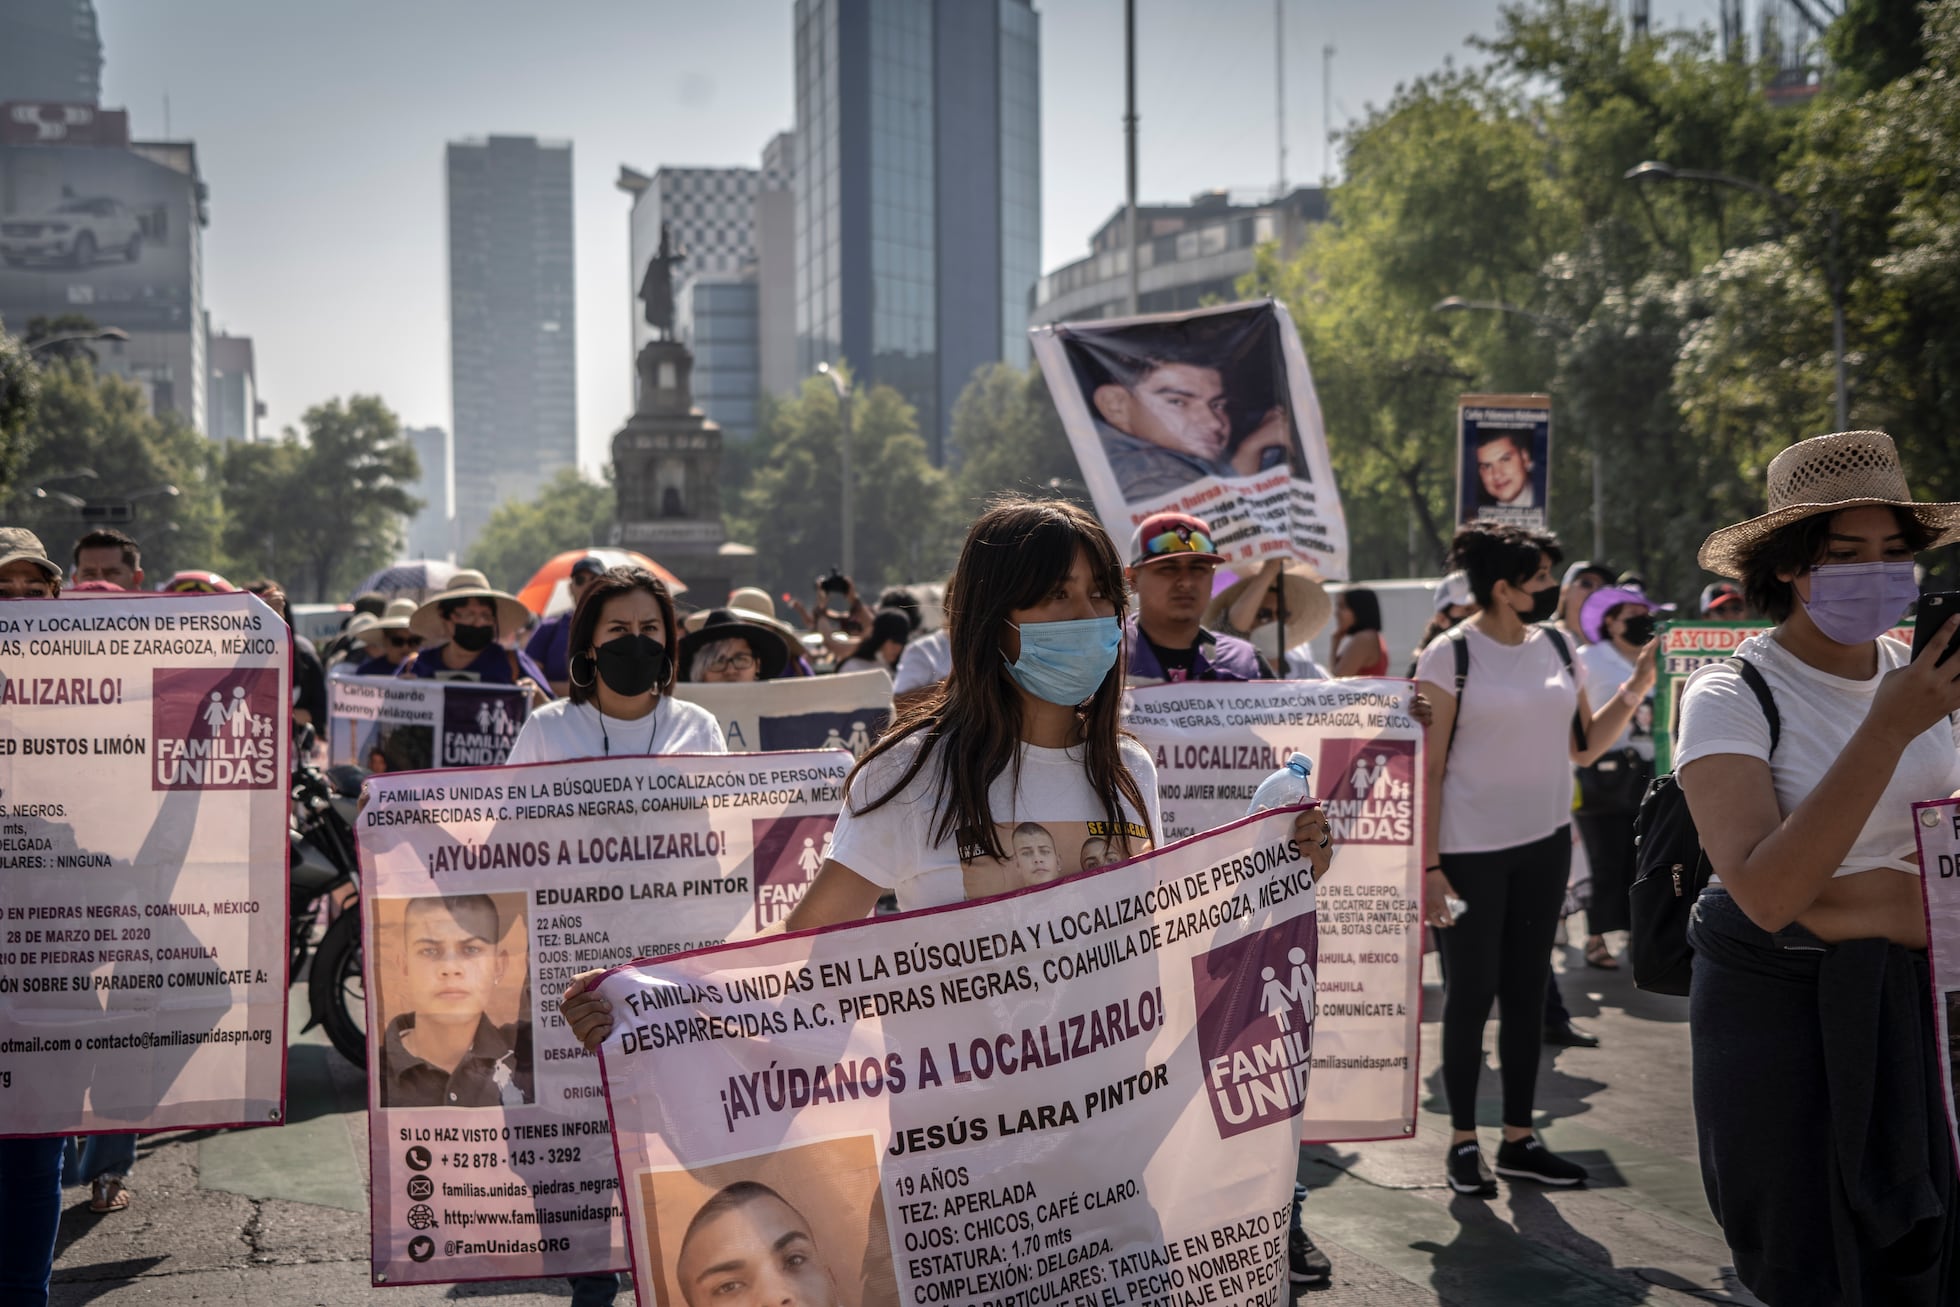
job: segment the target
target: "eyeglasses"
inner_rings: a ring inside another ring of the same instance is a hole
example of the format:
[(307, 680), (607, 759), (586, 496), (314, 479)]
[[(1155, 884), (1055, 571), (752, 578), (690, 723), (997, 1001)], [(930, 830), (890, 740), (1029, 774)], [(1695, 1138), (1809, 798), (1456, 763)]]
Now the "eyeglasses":
[(1215, 553), (1216, 549), (1210, 536), (1203, 530), (1183, 525), (1176, 525), (1145, 541), (1143, 546), (1146, 559), (1183, 552), (1202, 553)]
[(389, 635), (387, 639), (390, 646), (397, 649), (418, 649), (423, 642), (420, 636), (405, 636)]
[(758, 664), (753, 654), (746, 652), (723, 656), (708, 663), (708, 670), (717, 672), (746, 671), (756, 668)]

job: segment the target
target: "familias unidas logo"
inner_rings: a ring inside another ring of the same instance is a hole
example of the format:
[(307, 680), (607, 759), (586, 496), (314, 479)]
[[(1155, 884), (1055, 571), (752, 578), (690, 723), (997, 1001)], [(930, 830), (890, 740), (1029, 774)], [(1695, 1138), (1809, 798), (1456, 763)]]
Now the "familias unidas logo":
[(1307, 1091), (1313, 1029), (1316, 1013), (1314, 968), (1317, 962), (1317, 920), (1311, 912), (1192, 958), (1197, 1031), (1206, 1091), (1221, 1138), (1229, 1138), (1300, 1114)]
[(280, 753), (279, 676), (275, 669), (186, 668), (153, 670), (153, 713), (152, 786), (153, 790), (277, 788)]
[(1348, 844), (1409, 845), (1415, 840), (1415, 740), (1328, 739), (1322, 744), (1319, 764), (1314, 773), (1335, 841)]

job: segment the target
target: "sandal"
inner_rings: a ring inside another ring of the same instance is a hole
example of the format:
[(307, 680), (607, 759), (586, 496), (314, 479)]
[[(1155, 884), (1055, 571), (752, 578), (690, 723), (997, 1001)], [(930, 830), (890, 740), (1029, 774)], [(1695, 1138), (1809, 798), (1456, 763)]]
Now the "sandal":
[(1620, 970), (1620, 965), (1603, 939), (1595, 939), (1586, 944), (1584, 954), (1585, 963), (1589, 968), (1611, 971)]
[(124, 1210), (130, 1205), (131, 1193), (123, 1184), (123, 1176), (105, 1175), (94, 1178), (89, 1211), (96, 1214), (107, 1214)]

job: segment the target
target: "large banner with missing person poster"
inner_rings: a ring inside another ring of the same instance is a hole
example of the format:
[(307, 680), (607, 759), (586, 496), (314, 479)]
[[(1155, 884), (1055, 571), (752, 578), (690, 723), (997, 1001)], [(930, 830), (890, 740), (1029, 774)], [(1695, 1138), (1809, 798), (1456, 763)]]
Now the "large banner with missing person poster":
[(861, 758), (890, 722), (893, 702), (892, 678), (887, 672), (876, 670), (818, 677), (792, 677), (753, 683), (684, 683), (674, 686), (674, 697), (699, 704), (717, 717), (731, 752), (750, 752), (842, 748)]
[(768, 1300), (862, 1307), (933, 1304), (1213, 1302), (1240, 1305), (1290, 1302), (1285, 1253), (1301, 1119), (1316, 1042), (1314, 885), (1292, 833), (1297, 810), (1281, 810), (1127, 861), (994, 898), (636, 964), (603, 981), (617, 1021), (601, 1050), (641, 1303), (663, 1307), (746, 1300), (742, 1286), (767, 1286)]
[(1414, 1134), (1420, 1041), (1422, 729), (1409, 713), (1415, 687), (1405, 680), (1334, 681), (1199, 682), (1136, 688), (1127, 694), (1125, 724), (1150, 751), (1157, 766), (1165, 838), (1179, 839), (1229, 823), (1244, 814), (1257, 786), (1297, 751), (1312, 760), (1311, 791), (1327, 810), (1337, 853), (1319, 888), (1319, 1004), (1313, 1089), (1306, 1106), (1304, 1138), (1320, 1142), (1406, 1137)]
[(557, 1012), (557, 999), (575, 973), (740, 938), (782, 921), (801, 898), (827, 854), (850, 758), (830, 751), (749, 756), (707, 755), (623, 758), (373, 777), (358, 825), (368, 1009), (372, 1272), (375, 1284), (427, 1283), (599, 1272), (627, 1266), (613, 1155), (597, 1062), (579, 1047)]
[(208, 596), (126, 596), (0, 601), (0, 1135), (41, 1135), (277, 1124), (284, 1118), (290, 638), (283, 621), (255, 596), (238, 593)]
[(1170, 509), (1195, 514), (1209, 522), (1217, 548), (1238, 571), (1272, 557), (1302, 559), (1326, 579), (1348, 577), (1348, 532), (1328, 452), (1324, 420), (1298, 333), (1284, 305), (1269, 300), (1170, 314), (1032, 328), (1033, 347), (1100, 518), (1120, 545), (1149, 514)]
[(1956, 1159), (1960, 1159), (1960, 1044), (1955, 1043), (1960, 1034), (1960, 800), (1944, 798), (1915, 804), (1914, 811), (1922, 889), (1927, 915), (1936, 1040), (1945, 1095), (1949, 1133)]
[(529, 694), (519, 687), (421, 678), (356, 676), (352, 674), (329, 676), (330, 756), (335, 763), (350, 763), (376, 773), (445, 768), (500, 765), (507, 757), (528, 713)]

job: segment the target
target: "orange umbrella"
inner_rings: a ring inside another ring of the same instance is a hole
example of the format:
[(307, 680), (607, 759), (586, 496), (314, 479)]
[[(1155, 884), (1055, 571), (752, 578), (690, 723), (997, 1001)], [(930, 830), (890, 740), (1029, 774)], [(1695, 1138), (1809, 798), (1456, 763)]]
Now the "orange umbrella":
[(572, 567), (581, 558), (592, 556), (602, 560), (609, 568), (622, 566), (644, 568), (663, 581), (673, 595), (686, 593), (687, 586), (670, 571), (651, 559), (635, 551), (612, 548), (592, 548), (567, 551), (554, 557), (539, 569), (517, 594), (518, 600), (542, 618), (570, 611), (572, 600), (568, 582)]

